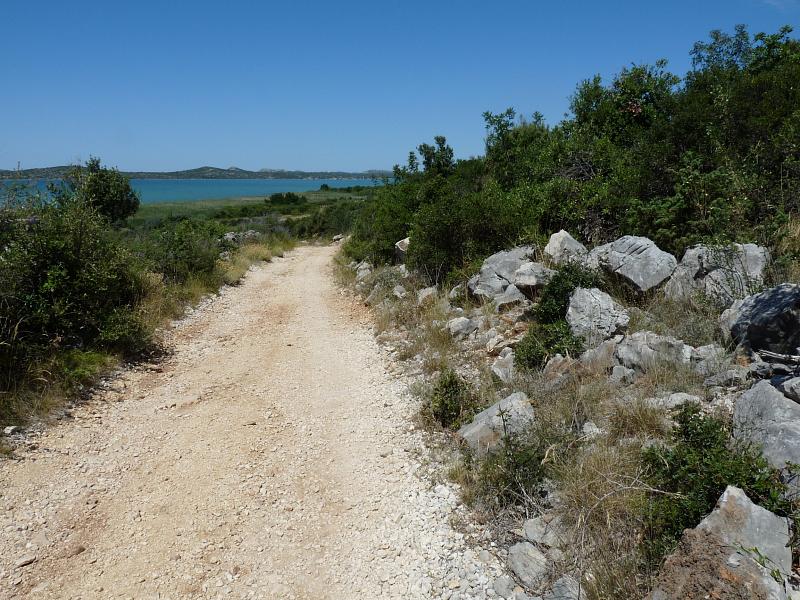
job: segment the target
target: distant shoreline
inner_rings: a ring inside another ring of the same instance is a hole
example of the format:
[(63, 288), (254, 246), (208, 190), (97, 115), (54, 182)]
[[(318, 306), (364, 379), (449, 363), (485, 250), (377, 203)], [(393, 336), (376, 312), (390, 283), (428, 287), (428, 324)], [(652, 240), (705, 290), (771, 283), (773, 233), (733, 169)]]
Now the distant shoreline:
[[(200, 168), (178, 171), (160, 172), (122, 171), (120, 172), (131, 179), (184, 180), (233, 179), (243, 180), (250, 179), (266, 180), (285, 179), (304, 179), (313, 180), (317, 179), (340, 180), (379, 179), (391, 176), (391, 171), (371, 170), (360, 172), (328, 171), (317, 172), (278, 170), (249, 171), (237, 168), (224, 169), (213, 167), (200, 167)], [(74, 167), (69, 165), (62, 166), (13, 170), (0, 170), (0, 180), (25, 179), (44, 180), (51, 179), (60, 179)]]

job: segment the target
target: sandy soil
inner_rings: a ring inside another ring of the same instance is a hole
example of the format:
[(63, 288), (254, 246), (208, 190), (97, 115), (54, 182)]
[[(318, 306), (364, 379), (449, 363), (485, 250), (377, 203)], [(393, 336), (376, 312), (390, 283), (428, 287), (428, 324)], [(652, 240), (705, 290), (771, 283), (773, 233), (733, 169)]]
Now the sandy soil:
[(336, 289), (330, 271), (333, 247), (302, 247), (285, 258), (251, 271), (243, 284), (224, 292), (169, 333), (170, 356), (157, 366), (127, 370), (111, 382), (110, 389), (72, 411), (72, 417), (47, 428), (13, 461), (0, 462), (0, 598), (426, 598), (447, 573), (447, 555), (461, 547), (463, 537), (446, 523), (457, 502), (443, 485), (433, 490), (416, 475), (418, 435), (411, 432), (405, 384), (388, 373), (362, 307)]

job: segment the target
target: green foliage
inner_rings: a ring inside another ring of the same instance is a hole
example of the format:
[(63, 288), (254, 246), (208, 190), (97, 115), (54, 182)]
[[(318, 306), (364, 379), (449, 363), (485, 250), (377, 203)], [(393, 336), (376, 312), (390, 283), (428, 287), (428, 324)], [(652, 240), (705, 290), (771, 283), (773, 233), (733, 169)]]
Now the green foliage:
[(194, 219), (183, 219), (176, 222), (168, 221), (164, 223), (142, 242), (141, 251), (148, 262), (151, 269), (164, 274), (171, 282), (184, 282), (192, 275), (213, 273), (220, 253), (224, 249), (219, 237), (224, 233), (224, 229), (217, 222)]
[(698, 242), (755, 241), (773, 246), (777, 229), (800, 210), (800, 64), (800, 44), (785, 27), (775, 34), (751, 35), (740, 25), (733, 34), (712, 31), (710, 41), (697, 43), (692, 51), (693, 67), (682, 79), (669, 71), (665, 62), (630, 66), (609, 79), (598, 75), (579, 84), (571, 100), (571, 114), (555, 126), (547, 126), (538, 112), (528, 119), (509, 109), (499, 114), (485, 113), (486, 157), (454, 162), (452, 150), (441, 136), (410, 154), (407, 166), (394, 168), (395, 180), (360, 215), (349, 249), (355, 258), (390, 262), (394, 242), (411, 234), (410, 261), (438, 281), (476, 259), (520, 241), (530, 232), (551, 232), (563, 228), (596, 245), (626, 234), (649, 236), (662, 248), (680, 256), (688, 246)]
[(59, 349), (95, 346), (125, 353), (137, 352), (147, 344), (148, 336), (138, 324), (134, 312), (143, 291), (136, 263), (108, 227), (106, 219), (87, 200), (75, 199), (62, 205), (32, 201), (28, 204), (4, 211), (5, 223), (0, 265), (0, 391), (12, 389), (25, 374), (30, 363)]
[(579, 287), (588, 288), (599, 287), (602, 282), (600, 276), (595, 272), (575, 263), (568, 263), (559, 267), (553, 277), (543, 288), (539, 296), (539, 303), (534, 307), (533, 314), (540, 323), (558, 323), (564, 320), (572, 293)]
[(301, 238), (306, 238), (322, 236), (327, 236), (346, 233), (352, 229), (354, 221), (361, 207), (361, 202), (342, 199), (330, 205), (321, 207), (309, 214), (292, 222), (292, 230), (295, 235)]
[(77, 166), (71, 169), (65, 176), (60, 187), (56, 186), (50, 187), (58, 202), (69, 202), (76, 201), (86, 203), (113, 222), (119, 222), (132, 215), (137, 211), (140, 203), (138, 196), (131, 186), (128, 178), (115, 169), (102, 166), (99, 158), (92, 157), (87, 161), (85, 166)]
[(476, 495), (499, 506), (515, 504), (524, 505), (535, 493), (536, 487), (541, 484), (547, 473), (544, 459), (548, 448), (543, 437), (536, 435), (505, 438), (502, 447), (474, 465), (469, 465), (474, 469), (473, 476)]
[(466, 419), (472, 416), (476, 401), (472, 390), (467, 382), (451, 369), (447, 369), (439, 375), (430, 397), (430, 411), (435, 420), (447, 428), (457, 429)]
[(532, 371), (542, 368), (549, 358), (557, 354), (576, 356), (583, 351), (583, 342), (572, 334), (569, 326), (564, 319), (550, 323), (532, 323), (526, 334), (515, 348), (515, 365), (519, 368), (526, 371)]
[(739, 487), (756, 503), (780, 515), (794, 515), (798, 508), (795, 501), (787, 499), (788, 488), (781, 480), (779, 472), (770, 466), (760, 452), (732, 441), (728, 426), (716, 417), (705, 415), (697, 404), (687, 403), (676, 409), (675, 423), (668, 446), (651, 446), (645, 450), (643, 457), (649, 484), (664, 493), (652, 494), (647, 511), (647, 558), (655, 564), (676, 545), (684, 529), (695, 527), (714, 507), (721, 494), (728, 485)]

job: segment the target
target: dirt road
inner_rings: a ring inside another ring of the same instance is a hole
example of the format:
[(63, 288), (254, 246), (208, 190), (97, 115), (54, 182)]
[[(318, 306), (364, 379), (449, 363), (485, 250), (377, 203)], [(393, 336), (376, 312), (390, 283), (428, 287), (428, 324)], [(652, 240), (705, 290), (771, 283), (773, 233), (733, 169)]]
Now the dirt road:
[[(448, 526), (457, 500), (445, 485), (432, 488), (417, 476), (420, 435), (411, 431), (409, 413), (414, 409), (401, 380), (390, 375), (369, 329), (367, 313), (335, 287), (330, 272), (332, 247), (306, 247), (251, 272), (241, 286), (229, 288), (170, 333), (172, 354), (155, 368), (127, 371), (111, 382), (111, 389), (73, 411), (72, 417), (46, 429), (16, 461), (0, 461), (0, 598), (22, 598), (429, 598), (448, 588), (469, 597), (490, 585), (480, 571), (453, 563), (453, 556), (464, 553), (462, 536)], [(467, 549), (467, 567), (477, 562)]]

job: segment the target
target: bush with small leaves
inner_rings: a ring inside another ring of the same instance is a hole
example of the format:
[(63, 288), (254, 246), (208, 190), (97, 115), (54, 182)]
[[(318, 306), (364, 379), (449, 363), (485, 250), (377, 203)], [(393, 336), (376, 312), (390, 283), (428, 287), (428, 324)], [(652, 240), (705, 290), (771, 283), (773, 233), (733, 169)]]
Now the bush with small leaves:
[(476, 401), (472, 390), (467, 382), (451, 369), (446, 369), (438, 378), (431, 394), (430, 403), (430, 411), (435, 420), (445, 427), (453, 429), (457, 428), (470, 416), (475, 407)]
[(568, 263), (559, 267), (555, 274), (543, 288), (539, 296), (539, 302), (533, 310), (533, 314), (540, 323), (555, 323), (565, 318), (570, 298), (575, 289), (579, 287), (587, 288), (600, 287), (602, 282), (599, 274), (581, 265), (574, 263)]
[(685, 529), (695, 527), (714, 507), (718, 499), (727, 486), (732, 485), (740, 488), (756, 503), (781, 516), (797, 515), (800, 503), (787, 497), (788, 487), (782, 480), (779, 472), (770, 466), (759, 450), (732, 440), (729, 426), (717, 417), (704, 414), (697, 403), (685, 403), (676, 410), (674, 415), (675, 423), (668, 445), (652, 445), (642, 452), (649, 485), (660, 492), (652, 495), (646, 508), (646, 523), (647, 537), (645, 553), (649, 562), (655, 565), (675, 547)]
[(583, 351), (583, 342), (573, 335), (566, 321), (562, 320), (543, 324), (536, 323), (532, 324), (523, 338), (515, 348), (515, 365), (523, 371), (533, 371), (543, 367), (549, 358), (557, 354), (574, 356)]

